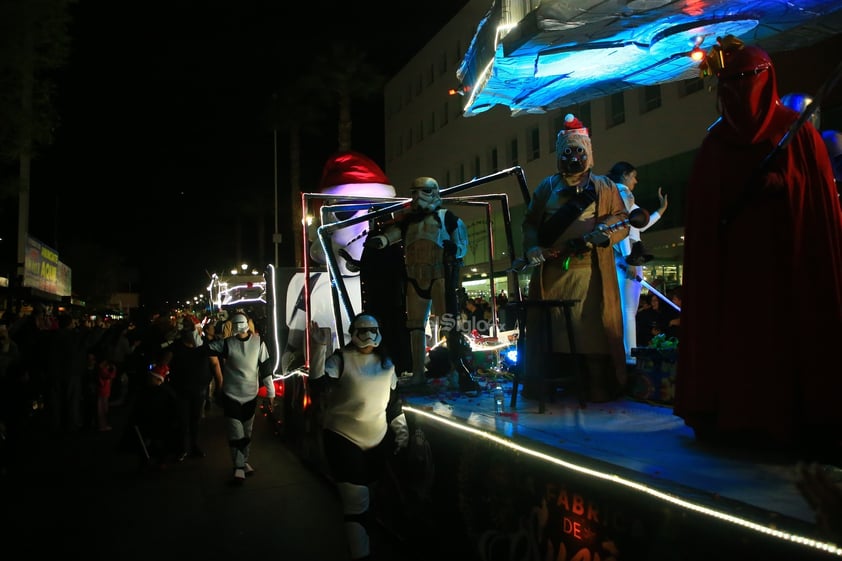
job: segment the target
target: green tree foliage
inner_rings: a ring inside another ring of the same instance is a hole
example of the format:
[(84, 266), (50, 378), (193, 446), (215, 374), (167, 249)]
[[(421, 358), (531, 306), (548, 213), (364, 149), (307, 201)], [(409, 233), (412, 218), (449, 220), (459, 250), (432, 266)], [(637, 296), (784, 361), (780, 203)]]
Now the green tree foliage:
[(37, 147), (49, 145), (53, 140), (53, 133), (59, 124), (54, 102), (56, 88), (53, 74), (66, 63), (70, 50), (70, 6), (77, 0), (3, 0), (0, 4), (0, 160), (17, 161), (23, 153), (35, 154)]
[[(52, 144), (54, 131), (59, 124), (54, 99), (56, 88), (53, 73), (66, 62), (69, 51), (69, 7), (76, 0), (3, 0), (0, 4), (0, 200), (5, 211), (0, 216), (8, 223), (11, 206), (3, 200), (18, 195), (17, 262), (22, 263), (24, 259), (25, 244), (24, 239), (29, 229), (29, 208), (32, 159), (36, 156), (38, 148)], [(17, 177), (13, 171), (13, 163), (17, 163)], [(23, 274), (19, 264), (17, 274)]]

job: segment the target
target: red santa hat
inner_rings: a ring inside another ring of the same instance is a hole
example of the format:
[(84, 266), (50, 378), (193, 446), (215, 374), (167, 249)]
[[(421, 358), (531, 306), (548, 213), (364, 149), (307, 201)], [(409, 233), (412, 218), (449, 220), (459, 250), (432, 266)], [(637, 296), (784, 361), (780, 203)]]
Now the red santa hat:
[(561, 135), (575, 134), (589, 136), (589, 132), (588, 130), (578, 117), (572, 114), (567, 114), (564, 119), (564, 128), (558, 133)]
[(352, 151), (342, 151), (334, 154), (327, 160), (323, 168), (321, 180), (319, 186), (319, 192), (327, 194), (340, 194), (379, 197), (391, 197), (395, 195), (395, 190), (378, 164), (363, 154)]
[(169, 373), (169, 366), (165, 364), (157, 365), (156, 363), (150, 370), (150, 374), (155, 377), (161, 380), (165, 380)]

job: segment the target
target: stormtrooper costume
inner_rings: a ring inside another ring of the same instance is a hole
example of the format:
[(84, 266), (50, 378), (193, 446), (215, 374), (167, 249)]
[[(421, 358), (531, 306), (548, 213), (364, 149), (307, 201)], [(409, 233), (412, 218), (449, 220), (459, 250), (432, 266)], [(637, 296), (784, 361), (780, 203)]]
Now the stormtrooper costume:
[[(389, 456), (406, 447), (410, 441), (407, 423), (397, 391), (397, 378), (394, 366), (389, 356), (378, 350), (382, 337), (377, 319), (367, 313), (360, 313), (352, 319), (350, 327), (351, 343), (329, 355), (321, 368), (318, 364), (325, 355), (326, 336), (313, 335), (314, 363), (310, 379), (322, 410), (323, 443), (325, 458), (340, 495), (345, 517), (345, 528), (352, 560), (366, 558), (370, 553), (368, 525), (371, 490), (369, 486), (378, 480)], [(312, 333), (317, 334), (320, 330), (315, 328)]]
[(398, 217), (395, 223), (384, 230), (382, 234), (370, 236), (365, 245), (379, 250), (403, 240), (406, 277), (406, 320), (410, 335), (412, 362), (412, 385), (425, 383), (426, 341), (426, 328), (432, 312), (438, 319), (447, 314), (458, 315), (457, 292), (459, 279), (458, 272), (468, 248), (467, 225), (450, 210), (441, 209), (440, 189), (437, 181), (430, 177), (418, 177), (412, 183), (410, 211)]
[[(339, 199), (344, 195), (384, 198), (395, 197), (395, 190), (382, 170), (375, 162), (363, 154), (352, 151), (341, 151), (329, 156), (323, 167), (318, 191), (323, 194), (334, 195)], [(349, 299), (355, 309), (361, 309), (361, 291), (359, 271), (356, 265), (361, 257), (367, 224), (364, 222), (338, 230), (331, 236), (332, 250), (335, 254)], [(296, 273), (289, 283), (286, 300), (286, 322), (289, 332), (282, 358), (282, 369), (286, 373), (304, 363), (304, 338), (306, 324), (304, 294), (304, 273)], [(324, 326), (333, 325), (335, 321), (331, 281), (327, 272), (315, 271), (310, 274), (310, 318)], [(327, 262), (321, 245), (316, 235), (314, 226), (310, 238), (311, 244), (309, 255), (315, 265), (324, 266)], [(344, 332), (351, 320), (342, 308), (341, 313), (343, 325), (334, 327), (334, 334)], [(356, 217), (368, 211), (360, 210), (352, 214)], [(333, 216), (334, 221), (350, 216)], [(335, 340), (333, 348), (339, 346)]]
[(255, 470), (248, 462), (258, 394), (261, 381), (267, 390), (267, 396), (270, 400), (275, 398), (275, 389), (272, 377), (270, 356), (267, 347), (259, 335), (250, 331), (247, 317), (242, 313), (236, 313), (231, 316), (233, 337), (207, 342), (211, 352), (222, 360), (223, 382), (221, 396), (226, 422), (226, 429), (234, 471), (234, 481), (240, 483)]

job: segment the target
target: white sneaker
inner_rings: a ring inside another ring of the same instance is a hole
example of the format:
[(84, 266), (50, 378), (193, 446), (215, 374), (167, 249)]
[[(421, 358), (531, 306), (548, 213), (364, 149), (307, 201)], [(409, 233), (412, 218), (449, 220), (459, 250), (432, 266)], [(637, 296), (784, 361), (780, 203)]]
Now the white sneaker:
[(256, 470), (248, 463), (246, 463), (244, 469), (244, 474), (246, 477), (251, 476), (255, 473)]
[(245, 470), (242, 468), (237, 468), (234, 470), (234, 474), (233, 476), (235, 481), (240, 482), (244, 481), (245, 479)]

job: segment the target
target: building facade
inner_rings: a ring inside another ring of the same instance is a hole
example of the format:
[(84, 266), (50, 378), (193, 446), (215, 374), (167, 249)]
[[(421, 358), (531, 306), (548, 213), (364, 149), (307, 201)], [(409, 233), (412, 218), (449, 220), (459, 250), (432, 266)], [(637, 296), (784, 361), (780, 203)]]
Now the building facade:
[[(471, 0), (388, 82), (385, 88), (385, 160), (387, 173), (400, 196), (409, 196), (409, 186), (414, 178), (422, 175), (436, 177), (444, 189), (517, 166), (522, 168), (530, 189), (556, 170), (555, 139), (567, 112), (576, 114), (590, 130), (593, 145), (595, 173), (605, 174), (615, 161), (626, 160), (638, 168), (639, 183), (634, 194), (639, 205), (651, 211), (658, 207), (658, 187), (669, 195), (669, 207), (663, 218), (642, 236), (647, 249), (657, 257), (646, 268), (647, 281), (662, 276), (667, 285), (681, 284), (684, 190), (698, 145), (718, 116), (713, 82), (696, 78), (627, 90), (556, 110), (515, 115), (502, 104), (471, 118), (463, 116), (466, 95), (459, 95), (456, 72), (491, 1)], [(493, 258), (489, 255), (487, 222), (482, 212), (468, 206), (454, 209), (469, 225), (472, 243), (466, 259), (465, 279), (481, 293), (491, 288), (482, 281), (490, 274), (498, 279), (497, 291), (506, 290), (504, 270), (510, 265), (499, 207), (492, 222), (496, 246)], [(838, 34), (810, 48), (772, 54), (778, 74), (779, 93), (816, 91), (838, 63), (842, 45)], [(511, 210), (515, 249), (520, 257), (520, 222), (526, 202), (517, 181), (512, 176), (460, 192), (459, 196), (506, 193)], [(842, 128), (839, 92), (830, 92), (822, 107), (822, 128)]]

